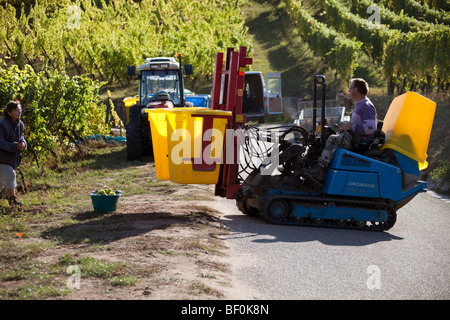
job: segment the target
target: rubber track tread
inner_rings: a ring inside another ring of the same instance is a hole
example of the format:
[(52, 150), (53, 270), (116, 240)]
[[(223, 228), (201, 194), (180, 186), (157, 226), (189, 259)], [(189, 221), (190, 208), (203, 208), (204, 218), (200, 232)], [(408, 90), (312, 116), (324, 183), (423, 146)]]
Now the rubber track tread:
[(331, 219), (325, 219), (303, 218), (297, 219), (293, 217), (291, 212), (290, 217), (287, 221), (275, 221), (269, 218), (266, 212), (261, 212), (262, 218), (271, 223), (286, 225), (308, 226), (358, 230), (369, 231), (385, 231), (391, 228), (396, 223), (396, 213), (393, 207), (382, 201), (363, 200), (327, 197), (292, 196), (277, 195), (275, 196), (268, 196), (263, 205), (264, 211), (267, 211), (270, 203), (276, 199), (287, 200), (289, 203), (294, 202), (321, 203), (328, 202), (334, 202), (338, 206), (349, 207), (347, 206), (373, 208), (381, 210), (386, 210), (388, 213), (388, 221), (377, 225), (369, 225), (359, 226), (354, 223), (354, 221), (347, 221), (343, 225), (339, 220)]

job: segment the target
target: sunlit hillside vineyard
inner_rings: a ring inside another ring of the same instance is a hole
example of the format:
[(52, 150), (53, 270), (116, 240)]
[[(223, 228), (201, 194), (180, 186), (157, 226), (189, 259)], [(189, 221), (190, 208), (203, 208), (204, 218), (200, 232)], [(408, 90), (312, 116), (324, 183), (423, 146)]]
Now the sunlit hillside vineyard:
[(76, 142), (88, 135), (109, 133), (110, 123), (105, 123), (105, 118), (109, 115), (118, 119), (109, 101), (100, 101), (99, 90), (107, 83), (127, 81), (127, 66), (139, 66), (147, 57), (164, 56), (174, 57), (179, 51), (183, 56), (183, 63), (195, 65), (193, 79), (212, 76), (216, 51), (225, 51), (227, 47), (247, 46), (251, 54), (251, 45), (246, 39), (246, 30), (240, 10), (241, 1), (232, 0), (214, 1), (176, 1), (172, 0), (138, 1), (125, 0), (101, 1), (81, 0), (77, 1), (44, 0), (40, 1), (0, 1), (0, 104), (4, 105), (12, 99), (21, 99), (24, 111), (23, 115), (29, 147), (27, 151), (39, 163), (50, 154), (56, 155), (58, 146)]
[[(25, 104), (24, 121), (28, 130), (31, 149), (26, 152), (49, 153), (62, 142), (74, 141), (86, 134), (108, 132), (109, 126), (103, 122), (111, 101), (101, 101), (97, 95), (107, 83), (127, 87), (127, 66), (139, 66), (146, 57), (183, 55), (183, 62), (194, 66), (194, 74), (189, 80), (192, 85), (199, 81), (204, 92), (208, 93), (214, 66), (215, 52), (223, 52), (229, 47), (246, 46), (256, 65), (263, 66), (266, 72), (282, 72), (283, 91), (300, 98), (310, 95), (311, 76), (317, 72), (326, 74), (330, 96), (340, 92), (347, 86), (350, 76), (363, 76), (376, 88), (390, 97), (408, 91), (415, 91), (428, 96), (436, 94), (440, 101), (448, 101), (450, 61), (450, 4), (445, 0), (226, 0), (34, 0), (0, 0), (0, 74), (3, 84), (0, 90), (1, 105), (14, 98), (20, 98)], [(255, 52), (253, 42), (265, 51), (282, 44), (279, 50), (266, 61)], [(252, 15), (252, 19), (262, 20), (249, 22), (253, 4), (270, 7), (270, 15)], [(268, 25), (263, 34), (256, 38), (249, 34), (248, 26), (263, 28)], [(441, 153), (448, 158), (448, 139), (444, 138), (444, 146)], [(435, 128), (445, 127), (445, 121), (438, 117), (435, 122)]]
[(89, 0), (42, 0), (14, 6), (6, 2), (0, 6), (0, 49), (2, 53), (14, 55), (16, 62), (20, 66), (31, 61), (41, 60), (61, 70), (77, 67), (77, 72), (95, 75), (104, 79), (125, 78), (127, 74), (127, 66), (140, 65), (146, 57), (163, 56), (175, 56), (178, 51), (183, 54), (184, 62), (195, 65), (194, 77), (203, 77), (211, 74), (214, 67), (215, 52), (225, 51), (227, 47), (252, 46), (246, 39), (246, 30), (243, 17), (240, 12), (241, 0), (223, 0), (219, 1), (201, 0), (197, 1), (161, 0), (134, 1), (130, 0), (95, 1)]
[(449, 84), (450, 60), (449, 48), (450, 44), (450, 15), (446, 1), (411, 1), (329, 0), (303, 1), (299, 0), (283, 0), (282, 3), (292, 22), (296, 33), (309, 43), (311, 49), (324, 59), (329, 67), (336, 69), (338, 74), (348, 79), (363, 55), (367, 56), (373, 68), (381, 68), (383, 78), (388, 82), (388, 93), (393, 94), (396, 87), (398, 94), (407, 90), (429, 92), (437, 92), (448, 91)]

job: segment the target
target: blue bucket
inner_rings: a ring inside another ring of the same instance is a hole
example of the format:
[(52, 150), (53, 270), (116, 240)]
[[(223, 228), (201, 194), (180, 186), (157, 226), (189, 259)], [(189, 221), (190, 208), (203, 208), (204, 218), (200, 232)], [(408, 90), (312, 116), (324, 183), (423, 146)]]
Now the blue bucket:
[(94, 211), (96, 212), (103, 213), (107, 213), (116, 211), (118, 206), (119, 198), (121, 194), (119, 191), (115, 191), (115, 195), (97, 195), (98, 190), (97, 190), (95, 191), (94, 191), (90, 194), (93, 205)]

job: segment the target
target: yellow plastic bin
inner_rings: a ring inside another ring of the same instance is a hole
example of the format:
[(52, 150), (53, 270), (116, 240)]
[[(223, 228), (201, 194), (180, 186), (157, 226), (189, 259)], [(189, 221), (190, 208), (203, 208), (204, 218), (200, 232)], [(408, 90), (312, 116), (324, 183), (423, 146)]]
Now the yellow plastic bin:
[(153, 150), (155, 165), (156, 175), (159, 180), (169, 180), (169, 171), (168, 148), (168, 128), (167, 113), (169, 109), (159, 108), (154, 109), (147, 109), (144, 111), (148, 114), (151, 130)]
[(123, 101), (125, 105), (126, 111), (126, 115), (127, 123), (129, 122), (129, 118), (130, 108), (131, 106), (136, 104), (139, 100), (139, 98), (137, 97), (126, 97), (128, 98), (123, 99)]
[(413, 92), (408, 92), (397, 97), (393, 100), (385, 117), (382, 130), (386, 135), (386, 142), (380, 149), (392, 149), (418, 162), (420, 171), (428, 167), (427, 158), (427, 150), (433, 122), (436, 107), (436, 103), (417, 93)]
[(191, 108), (175, 108), (167, 110), (168, 126), (168, 160), (170, 181), (177, 183), (188, 184), (215, 184), (218, 180), (220, 168), (220, 164), (223, 163), (223, 145), (225, 138), (225, 132), (228, 121), (232, 114), (230, 111), (213, 110), (197, 107)]

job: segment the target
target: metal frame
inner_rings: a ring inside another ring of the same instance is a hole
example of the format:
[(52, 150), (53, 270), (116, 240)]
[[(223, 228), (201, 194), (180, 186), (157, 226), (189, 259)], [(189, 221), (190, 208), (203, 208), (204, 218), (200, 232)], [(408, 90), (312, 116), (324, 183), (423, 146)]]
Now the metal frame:
[[(239, 47), (238, 53), (232, 48), (227, 48), (226, 54), (225, 69), (224, 66), (224, 54), (220, 52), (216, 53), (215, 69), (212, 92), (212, 110), (220, 110), (231, 111), (232, 115), (228, 125), (228, 129), (234, 129), (244, 123), (246, 119), (242, 112), (243, 92), (246, 66), (252, 64), (252, 58), (246, 57), (247, 51), (247, 47)], [(241, 188), (241, 184), (238, 178), (237, 148), (237, 144), (233, 143), (234, 158), (231, 164), (225, 163), (221, 164), (218, 182), (215, 189), (215, 195), (232, 199)], [(224, 156), (227, 151), (225, 140), (224, 143)]]

